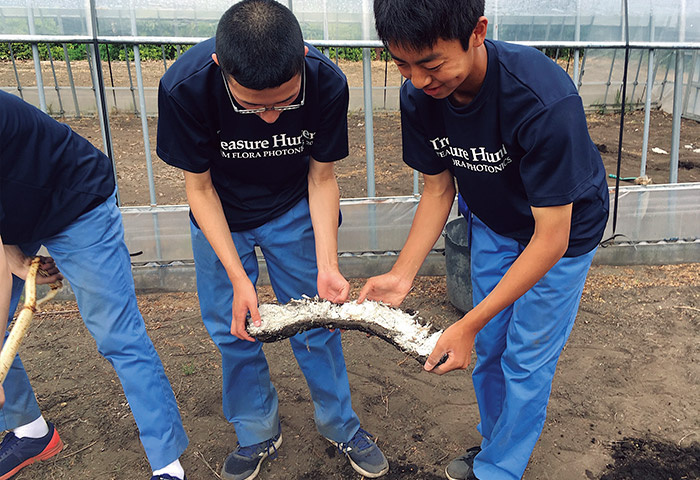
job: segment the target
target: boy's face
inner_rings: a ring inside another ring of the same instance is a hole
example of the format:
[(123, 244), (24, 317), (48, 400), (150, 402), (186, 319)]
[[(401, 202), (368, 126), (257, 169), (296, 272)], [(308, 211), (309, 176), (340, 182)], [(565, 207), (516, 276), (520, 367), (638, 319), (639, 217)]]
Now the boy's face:
[(465, 94), (472, 97), (479, 91), (485, 75), (487, 63), (487, 57), (483, 43), (485, 38), (487, 21), (485, 17), (481, 17), (474, 31), (470, 37), (469, 49), (465, 51), (459, 39), (445, 40), (440, 38), (432, 47), (420, 50), (407, 49), (395, 44), (389, 43), (388, 48), (401, 74), (412, 82), (415, 87), (422, 90), (428, 95), (437, 99), (447, 98), (454, 93), (458, 95)]
[[(294, 106), (288, 109), (303, 107), (305, 95), (305, 73), (297, 74), (287, 81), (278, 86), (261, 90), (250, 89), (238, 83), (232, 75), (224, 75), (224, 82), (231, 98), (232, 108), (240, 113), (240, 109), (234, 104), (234, 100), (244, 110), (248, 110), (248, 113), (257, 115), (265, 122), (271, 124), (277, 121), (285, 107)], [(216, 52), (211, 57), (218, 66), (219, 62)], [(304, 57), (308, 54), (309, 48), (304, 45)]]
[(297, 74), (288, 81), (276, 87), (260, 90), (256, 90), (245, 87), (241, 85), (231, 76), (227, 76), (227, 81), (229, 90), (236, 103), (247, 110), (254, 110), (266, 108), (266, 110), (254, 113), (267, 123), (274, 123), (281, 116), (282, 111), (273, 109), (275, 107), (282, 107), (291, 105), (300, 97), (302, 89), (302, 74)]

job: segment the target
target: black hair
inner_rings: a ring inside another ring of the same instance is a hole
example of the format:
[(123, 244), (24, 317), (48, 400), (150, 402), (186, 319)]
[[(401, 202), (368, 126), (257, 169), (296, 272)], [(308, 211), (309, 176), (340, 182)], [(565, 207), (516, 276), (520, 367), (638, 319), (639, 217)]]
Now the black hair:
[(467, 52), (469, 45), (469, 39), (480, 17), (484, 14), (485, 0), (374, 0), (375, 26), (380, 39), (387, 45), (391, 43), (406, 49), (418, 51), (432, 47), (439, 39), (448, 40), (459, 39), (463, 48)]
[(300, 26), (296, 18), (288, 8), (274, 0), (244, 0), (235, 4), (224, 13), (219, 21), (216, 32), (215, 45), (218, 62), (225, 74), (233, 76), (237, 83), (247, 88), (258, 90), (276, 87), (290, 80), (293, 76), (302, 72), (304, 61), (304, 42)]

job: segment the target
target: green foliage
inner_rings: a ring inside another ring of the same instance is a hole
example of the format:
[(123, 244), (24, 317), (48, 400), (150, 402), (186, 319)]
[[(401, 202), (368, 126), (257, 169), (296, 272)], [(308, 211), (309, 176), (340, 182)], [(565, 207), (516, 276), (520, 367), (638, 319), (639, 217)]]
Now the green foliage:
[[(356, 47), (335, 47), (330, 49), (329, 56), (333, 61), (337, 58), (349, 61), (362, 61), (362, 48)], [(376, 61), (377, 57), (377, 49), (371, 48), (370, 51), (371, 59)]]
[[(167, 44), (162, 46), (158, 45), (140, 45), (139, 49), (141, 60), (162, 60), (164, 54), (167, 61), (174, 61), (178, 56), (178, 45)], [(124, 60), (127, 54), (132, 62), (134, 58), (133, 46), (121, 44), (99, 45), (101, 59), (106, 61), (109, 55), (110, 60)], [(39, 54), (40, 60), (49, 60), (49, 48), (54, 60), (64, 60), (64, 50), (62, 44), (51, 44), (41, 43), (37, 45)], [(70, 61), (87, 59), (87, 44), (69, 43), (65, 47)], [(12, 43), (12, 54), (16, 60), (31, 60), (33, 56), (31, 44), (23, 43)], [(3, 42), (0, 46), (0, 60), (11, 60), (9, 44)], [(180, 54), (184, 53), (191, 45), (180, 46)]]

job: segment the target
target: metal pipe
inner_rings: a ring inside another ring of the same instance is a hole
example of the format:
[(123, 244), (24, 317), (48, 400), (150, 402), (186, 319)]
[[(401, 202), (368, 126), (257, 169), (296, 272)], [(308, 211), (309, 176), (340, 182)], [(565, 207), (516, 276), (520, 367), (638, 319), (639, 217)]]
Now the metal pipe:
[(49, 57), (55, 88), (59, 104), (59, 113), (62, 117), (65, 113), (65, 111), (62, 104), (62, 100), (57, 78), (54, 64), (53, 57), (51, 50), (51, 45), (47, 43), (47, 49)]
[[(680, 132), (682, 108), (684, 73), (684, 52), (677, 51), (676, 56), (676, 66), (674, 74), (674, 93), (672, 123), (672, 131), (670, 159), (669, 174), (669, 183), (678, 183), (678, 172), (680, 145)], [(681, 9), (679, 17), (679, 41), (682, 42), (685, 38), (686, 6), (686, 0), (681, 0)]]
[(606, 84), (606, 88), (604, 97), (603, 102), (603, 111), (605, 111), (605, 107), (607, 106), (608, 102), (607, 100), (609, 92), (609, 89), (612, 82), (612, 76), (614, 68), (616, 57), (617, 50), (613, 50), (613, 55), (607, 82)]
[(22, 88), (19, 76), (15, 59), (13, 52), (12, 45), (12, 43), (8, 42), (9, 51), (11, 59), (13, 65), (13, 69), (15, 76), (17, 84), (17, 89), (20, 95), (20, 98), (24, 99), (23, 92), (23, 88)]
[(118, 182), (115, 159), (113, 150), (110, 125), (107, 107), (105, 97), (105, 88), (100, 59), (99, 45), (97, 39), (97, 18), (96, 13), (95, 0), (89, 0), (89, 18), (87, 26), (89, 33), (94, 35), (92, 43), (88, 44), (88, 49), (90, 60), (91, 73), (96, 101), (96, 107), (100, 121), (104, 151), (110, 159), (112, 163), (115, 185), (117, 189), (116, 194), (117, 204), (120, 205), (120, 196), (118, 188)]
[[(151, 153), (150, 142), (148, 131), (147, 114), (142, 69), (141, 70), (140, 50), (138, 45), (133, 45), (134, 56), (134, 60), (137, 82), (137, 86), (139, 94), (140, 114), (144, 144), (144, 150), (146, 157), (146, 162), (149, 191), (150, 204), (153, 206), (157, 205)], [(136, 35), (136, 25), (133, 1), (131, 3), (131, 29), (133, 34)]]
[(680, 130), (681, 120), (683, 79), (684, 75), (683, 52), (679, 51), (676, 54), (674, 78), (674, 91), (672, 115), (672, 131), (669, 172), (669, 183), (678, 183), (678, 178), (679, 150), (680, 144)]
[[(37, 87), (37, 91), (39, 100), (40, 108), (43, 112), (47, 113), (47, 105), (45, 95), (42, 73), (40, 59), (37, 42), (31, 42), (32, 55), (33, 57)], [(33, 12), (32, 2), (31, 0), (27, 0), (27, 18), (29, 31), (31, 35), (36, 35), (36, 31)]]
[(646, 94), (644, 110), (643, 138), (642, 153), (640, 171), (640, 177), (646, 176), (646, 166), (647, 162), (649, 138), (650, 120), (650, 113), (653, 84), (654, 58), (654, 51), (653, 49), (649, 51), (647, 70), (647, 75)]
[(67, 44), (63, 42), (63, 49), (67, 72), (70, 87), (73, 99), (76, 116), (78, 119), (81, 116), (79, 106), (78, 98), (71, 66), (70, 63), (70, 58), (68, 53)]
[[(362, 49), (363, 73), (363, 85), (364, 107), (367, 178), (367, 197), (376, 197), (375, 188), (375, 158), (374, 149), (373, 116), (372, 80), (371, 71), (371, 49), (367, 47)], [(367, 40), (370, 36), (371, 26), (370, 20), (372, 11), (369, 0), (362, 0), (363, 18), (362, 22), (363, 30), (363, 38)]]
[(134, 110), (134, 114), (137, 115), (139, 114), (139, 110), (137, 106), (136, 98), (135, 93), (135, 89), (133, 84), (133, 80), (130, 63), (128, 51), (126, 45), (124, 45), (125, 63), (126, 63), (127, 71), (132, 99), (132, 103)]
[[(206, 40), (211, 37), (142, 36), (104, 36), (98, 35), (96, 40), (100, 43), (123, 44), (152, 44), (156, 45), (167, 44), (195, 44)], [(539, 48), (557, 48), (602, 49), (625, 48), (625, 43), (618, 41), (604, 41), (600, 42), (590, 41), (515, 41), (511, 43)], [(92, 37), (81, 35), (26, 35), (0, 34), (0, 42), (29, 43), (36, 42), (65, 43), (89, 43), (93, 41)], [(676, 50), (700, 50), (700, 41), (662, 42), (636, 41), (629, 44), (630, 48), (637, 49)], [(377, 40), (308, 40), (309, 43), (319, 48), (331, 47), (366, 48), (380, 48), (384, 46), (382, 42)]]
[(363, 62), (363, 83), (364, 105), (365, 131), (366, 152), (367, 174), (367, 197), (375, 197), (375, 163), (374, 150), (373, 127), (373, 113), (372, 90), (371, 67), (371, 52), (369, 48), (364, 48), (362, 52)]

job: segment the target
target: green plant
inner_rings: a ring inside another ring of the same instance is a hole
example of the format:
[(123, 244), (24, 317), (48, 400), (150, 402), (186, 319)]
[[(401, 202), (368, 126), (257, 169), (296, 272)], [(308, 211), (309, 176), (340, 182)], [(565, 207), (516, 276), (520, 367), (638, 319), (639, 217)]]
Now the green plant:
[(182, 371), (184, 376), (188, 376), (193, 375), (196, 371), (196, 369), (193, 363), (187, 363), (182, 365)]

